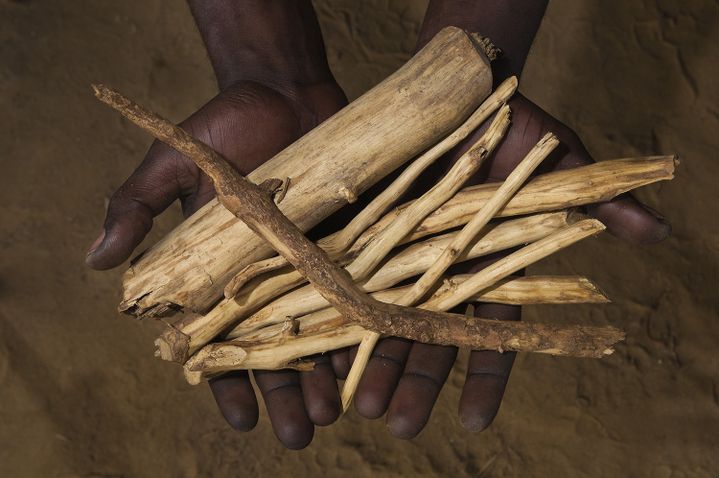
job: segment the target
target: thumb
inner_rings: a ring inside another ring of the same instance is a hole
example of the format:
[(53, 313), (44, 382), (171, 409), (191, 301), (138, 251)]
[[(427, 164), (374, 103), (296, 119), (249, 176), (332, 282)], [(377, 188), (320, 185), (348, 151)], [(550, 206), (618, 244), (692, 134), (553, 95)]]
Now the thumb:
[(113, 268), (124, 262), (141, 242), (152, 227), (154, 217), (166, 209), (180, 194), (181, 190), (177, 170), (179, 154), (162, 144), (155, 142), (142, 163), (112, 196), (107, 211), (102, 232), (90, 247), (86, 257), (86, 264), (93, 269), (102, 270)]

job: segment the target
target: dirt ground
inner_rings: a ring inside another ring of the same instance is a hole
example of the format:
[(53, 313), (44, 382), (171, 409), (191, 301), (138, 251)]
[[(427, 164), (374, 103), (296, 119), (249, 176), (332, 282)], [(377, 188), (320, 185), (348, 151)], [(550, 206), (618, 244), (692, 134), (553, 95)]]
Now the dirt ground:
[[(472, 435), (460, 428), (455, 414), (464, 371), (460, 361), (444, 389), (427, 428), (413, 442), (390, 438), (381, 420), (366, 421), (351, 413), (334, 426), (318, 430), (313, 444), (303, 452), (286, 452), (276, 441), (265, 416), (252, 434), (237, 434), (222, 421), (207, 387), (186, 386), (178, 370), (152, 357), (155, 328), (117, 315), (121, 268), (101, 274), (83, 266), (85, 249), (99, 231), (107, 198), (138, 163), (151, 140), (94, 100), (88, 86), (91, 81), (105, 81), (179, 121), (215, 94), (215, 83), (201, 42), (184, 1), (0, 1), (0, 165), (0, 477), (60, 476), (311, 476), (605, 476), (698, 477), (719, 475), (719, 332), (717, 288), (719, 241), (717, 205), (719, 106), (719, 3), (712, 1), (647, 1), (552, 0), (525, 71), (521, 91), (577, 130), (597, 159), (678, 151), (683, 159), (677, 180), (640, 191), (641, 198), (666, 215), (675, 228), (671, 240), (646, 249), (630, 246), (604, 235), (533, 267), (532, 272), (579, 273), (593, 277), (615, 301), (609, 306), (526, 307), (525, 319), (621, 325), (629, 336), (614, 356), (600, 361), (519, 356), (498, 419), (487, 432)], [(333, 70), (351, 98), (358, 96), (406, 60), (414, 44), (426, 3), (412, 0), (322, 1), (316, 3)], [(178, 222), (179, 207), (160, 217), (148, 245)]]

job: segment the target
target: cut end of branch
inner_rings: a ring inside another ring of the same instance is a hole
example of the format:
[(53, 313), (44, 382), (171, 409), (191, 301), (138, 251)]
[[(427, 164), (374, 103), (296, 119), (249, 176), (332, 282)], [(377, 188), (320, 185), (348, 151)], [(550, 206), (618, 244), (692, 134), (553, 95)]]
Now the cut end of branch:
[(469, 33), (469, 35), (476, 47), (485, 54), (490, 61), (494, 61), (495, 60), (502, 55), (502, 50), (497, 47), (486, 37), (482, 36), (475, 32)]
[(579, 282), (581, 286), (589, 291), (593, 294), (593, 302), (598, 303), (609, 303), (612, 301), (605, 292), (595, 283), (589, 279), (585, 277), (579, 278)]
[(164, 360), (171, 361), (179, 363), (183, 363), (187, 360), (189, 351), (190, 337), (173, 327), (169, 327), (154, 342), (157, 349), (155, 355)]
[(247, 352), (240, 346), (230, 343), (209, 344), (201, 349), (186, 362), (184, 368), (190, 372), (205, 372), (222, 371), (226, 370), (227, 364), (231, 363), (236, 366), (242, 363), (247, 356)]
[(183, 373), (186, 380), (188, 384), (193, 385), (197, 385), (201, 384), (204, 380), (205, 377), (202, 371), (190, 371), (187, 367), (183, 367)]

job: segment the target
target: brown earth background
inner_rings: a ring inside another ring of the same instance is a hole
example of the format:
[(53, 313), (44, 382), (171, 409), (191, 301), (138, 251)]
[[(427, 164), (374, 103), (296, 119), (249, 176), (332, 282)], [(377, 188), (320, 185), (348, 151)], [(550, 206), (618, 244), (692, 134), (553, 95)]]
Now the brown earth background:
[[(285, 451), (276, 441), (265, 415), (251, 434), (237, 434), (222, 421), (207, 387), (186, 386), (178, 370), (152, 357), (155, 327), (117, 316), (121, 268), (103, 274), (83, 267), (85, 248), (98, 233), (107, 199), (139, 162), (151, 139), (91, 98), (89, 82), (107, 82), (179, 122), (216, 93), (213, 73), (184, 1), (0, 1), (0, 329), (0, 477), (125, 476), (129, 477), (260, 476), (600, 476), (697, 477), (719, 475), (719, 324), (717, 320), (719, 133), (719, 4), (715, 1), (642, 1), (552, 0), (525, 70), (520, 90), (577, 131), (596, 159), (678, 152), (683, 160), (676, 181), (646, 188), (638, 196), (666, 215), (675, 228), (672, 238), (659, 245), (639, 249), (604, 235), (541, 263), (530, 271), (585, 274), (596, 280), (615, 301), (609, 306), (526, 307), (525, 319), (622, 325), (629, 336), (614, 356), (600, 361), (528, 355), (518, 357), (498, 418), (487, 432), (471, 435), (459, 426), (455, 411), (465, 370), (459, 360), (425, 430), (413, 442), (390, 438), (381, 420), (367, 421), (352, 413), (330, 428), (318, 429), (312, 446), (300, 452)], [(353, 99), (405, 62), (412, 50), (426, 5), (425, 1), (358, 1), (315, 1), (333, 72)], [(160, 217), (146, 247), (180, 220), (178, 207)]]

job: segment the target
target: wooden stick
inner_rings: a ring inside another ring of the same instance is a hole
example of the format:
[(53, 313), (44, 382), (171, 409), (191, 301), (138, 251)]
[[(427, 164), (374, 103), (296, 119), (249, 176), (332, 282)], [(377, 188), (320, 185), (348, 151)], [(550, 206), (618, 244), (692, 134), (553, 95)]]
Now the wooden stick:
[[(504, 207), (511, 198), (543, 160), (555, 149), (559, 142), (555, 135), (548, 132), (530, 151), (477, 213), (462, 229), (455, 237), (450, 245), (445, 248), (437, 260), (419, 279), (406, 294), (399, 299), (396, 304), (406, 306), (413, 305), (428, 293), (436, 282), (465, 250), (471, 242), (495, 215), (500, 208)], [(343, 387), (341, 396), (344, 411), (348, 409), (360, 380), (375, 347), (380, 338), (380, 334), (373, 332), (368, 332), (361, 343)]]
[[(657, 156), (653, 157), (611, 160), (583, 167), (541, 175), (529, 181), (500, 212), (499, 216), (509, 216), (581, 205), (608, 200), (623, 192), (658, 181), (672, 179), (677, 161), (676, 156)], [(399, 243), (406, 243), (448, 229), (466, 224), (497, 188), (493, 183), (464, 189), (434, 213), (429, 215), (417, 228)], [(345, 263), (355, 256), (383, 229), (396, 217), (398, 211), (392, 211), (372, 227), (363, 233), (340, 263)], [(305, 282), (299, 273), (288, 273), (282, 273), (285, 283), (275, 282), (279, 291), (286, 291)], [(234, 314), (234, 320), (239, 320), (248, 311), (244, 310)], [(243, 299), (242, 304), (249, 303)], [(406, 208), (406, 203), (400, 210)]]
[[(492, 286), (483, 290), (469, 299), (471, 301), (517, 305), (564, 304), (597, 303), (607, 303), (611, 301), (600, 288), (588, 278), (580, 276), (526, 276), (515, 278), (511, 277), (500, 280)], [(453, 277), (450, 281), (451, 288), (472, 276), (467, 274), (464, 280), (458, 281)]]
[[(447, 201), (480, 166), (482, 162), (500, 142), (509, 125), (509, 108), (505, 105), (500, 108), (487, 130), (477, 142), (457, 161), (446, 175), (431, 189), (411, 206), (395, 222), (379, 233), (375, 238), (346, 269), (353, 280), (363, 279), (417, 223), (421, 222), (422, 218)], [(234, 308), (223, 303), (219, 309), (217, 307), (204, 316), (197, 316), (191, 321), (165, 330), (156, 342), (161, 358), (175, 361), (192, 354), (211, 340), (236, 321), (237, 315), (227, 313)], [(290, 269), (283, 269), (279, 274), (275, 274), (267, 282), (256, 278), (251, 286), (242, 288), (239, 296), (235, 299), (240, 306), (236, 313), (250, 313), (281, 293), (303, 283), (305, 274), (300, 271), (294, 275)], [(180, 355), (174, 352), (179, 342), (177, 334), (187, 337), (183, 342), (187, 344), (187, 350)]]
[[(249, 357), (238, 361), (234, 365), (224, 364), (232, 369), (255, 369), (308, 367), (308, 362), (295, 362), (300, 358), (359, 343), (367, 330), (348, 323), (334, 308), (328, 307), (303, 316), (255, 330), (236, 338), (233, 344), (243, 344)], [(498, 282), (495, 286), (470, 299), (474, 301), (522, 305), (537, 304), (604, 303), (609, 301), (602, 291), (587, 278), (571, 276), (530, 276), (508, 278)], [(192, 371), (187, 368), (196, 366), (194, 362), (202, 359), (198, 354), (184, 369), (189, 383), (198, 384), (203, 379), (218, 373)], [(379, 301), (390, 302), (404, 294), (411, 286), (407, 286), (376, 292), (372, 295)], [(439, 287), (437, 294), (470, 278), (472, 274), (460, 274), (450, 278)], [(327, 343), (325, 334), (320, 341), (311, 340), (313, 335), (326, 333), (336, 338)], [(294, 337), (306, 339), (295, 343)], [(279, 349), (273, 349), (278, 343), (282, 344)], [(263, 353), (267, 350), (275, 350), (271, 353)], [(262, 354), (255, 352), (255, 346)]]
[[(358, 325), (344, 325), (338, 328), (326, 330), (315, 334), (296, 336), (289, 334), (282, 340), (274, 339), (249, 342), (223, 342), (210, 344), (204, 347), (187, 361), (184, 366), (185, 377), (191, 385), (199, 384), (202, 380), (231, 370), (246, 369), (264, 370), (295, 369), (297, 360), (308, 355), (307, 350), (312, 354), (358, 343), (367, 330)], [(336, 313), (333, 308), (330, 313)]]
[[(509, 216), (581, 205), (609, 200), (617, 195), (632, 189), (659, 181), (672, 179), (678, 160), (676, 156), (656, 156), (652, 157), (620, 159), (605, 161), (591, 165), (540, 175), (530, 180), (509, 202), (499, 213), (500, 216)], [(466, 224), (497, 188), (497, 184), (485, 184), (464, 189), (419, 224), (402, 242), (408, 242), (442, 230)], [(356, 255), (382, 230), (393, 221), (400, 211), (410, 206), (410, 202), (387, 214), (376, 224), (363, 233), (349, 251), (348, 256)], [(231, 305), (221, 303), (219, 310), (212, 310), (208, 315), (225, 317), (229, 325), (251, 311), (234, 312)], [(298, 273), (287, 272), (284, 284), (277, 280), (278, 290), (286, 291), (305, 282)], [(208, 342), (212, 337), (202, 338)], [(175, 331), (168, 331), (167, 336)]]
[(583, 219), (553, 234), (526, 246), (506, 256), (491, 264), (457, 286), (433, 297), (420, 307), (434, 310), (449, 310), (496, 283), (500, 280), (582, 239), (592, 236), (606, 229), (602, 223), (593, 219)]
[[(382, 178), (442, 139), (466, 119), (491, 92), (492, 80), (489, 62), (477, 40), (460, 29), (451, 26), (442, 30), (421, 50), (402, 67), (369, 91), (249, 174), (249, 179), (257, 185), (270, 178), (291, 179), (291, 184), (279, 208), (302, 230), (308, 230), (347, 203), (347, 193), (357, 197)], [(147, 251), (132, 265), (123, 278), (123, 297), (120, 310), (140, 316), (157, 316), (183, 309), (189, 312), (205, 313), (219, 300), (228, 281), (246, 265), (274, 254), (269, 246), (214, 199)]]
[(374, 269), (399, 242), (427, 216), (452, 197), (462, 186), (479, 168), (483, 162), (499, 143), (508, 129), (510, 121), (510, 108), (504, 104), (497, 113), (495, 118), (488, 129), (472, 148), (462, 155), (445, 176), (434, 186), (419, 198), (413, 202), (384, 229), (376, 235), (370, 243), (363, 249), (355, 260), (347, 266), (346, 271), (356, 280), (364, 279)]
[[(381, 193), (372, 200), (347, 226), (337, 233), (320, 240), (318, 244), (334, 260), (338, 260), (364, 231), (380, 218), (382, 214), (402, 196), (423, 171), (477, 128), (515, 93), (517, 85), (517, 77), (510, 77), (501, 84), (458, 129), (416, 159)], [(278, 269), (288, 264), (280, 255), (247, 266), (236, 275), (225, 288), (225, 298), (233, 297), (247, 281), (263, 273)]]
[[(560, 327), (521, 323), (513, 324), (483, 319), (466, 318), (458, 315), (398, 306), (377, 301), (366, 294), (355, 284), (349, 274), (332, 262), (325, 252), (305, 237), (302, 233), (276, 206), (267, 190), (249, 182), (236, 171), (215, 151), (193, 138), (183, 130), (107, 88), (96, 87), (96, 95), (138, 125), (153, 133), (157, 138), (191, 158), (213, 180), (220, 202), (266, 240), (312, 283), (315, 288), (344, 316), (367, 329), (429, 343), (506, 350), (544, 351), (564, 355), (600, 357), (612, 352), (611, 346), (624, 335), (613, 327), (602, 331), (585, 328), (568, 329)], [(174, 351), (186, 356), (187, 347), (179, 347)], [(174, 348), (182, 342), (171, 343)]]
[[(578, 327), (544, 329), (544, 325), (532, 323), (530, 331), (521, 328), (513, 330), (512, 325), (525, 324), (520, 322), (503, 322), (466, 317), (463, 325), (453, 323), (439, 333), (435, 323), (423, 322), (422, 333), (415, 328), (396, 327), (390, 322), (378, 324), (385, 327), (385, 334), (444, 345), (466, 346), (476, 349), (527, 351), (547, 353), (557, 355), (570, 355), (600, 357), (612, 353), (611, 345), (600, 350), (599, 345), (623, 336), (622, 332), (612, 327), (588, 328)], [(441, 288), (436, 295), (420, 307), (425, 310), (443, 311), (469, 299), (484, 288), (482, 284), (495, 283), (500, 279), (580, 240), (600, 232), (604, 227), (599, 221), (587, 219), (579, 221), (500, 260), (460, 283)], [(190, 372), (208, 372), (212, 373), (241, 368), (236, 347), (242, 349), (248, 346), (247, 341), (241, 346), (231, 341), (206, 345), (186, 363), (186, 369)], [(301, 345), (292, 349), (295, 355), (291, 359), (339, 348), (346, 345), (327, 348), (313, 348), (314, 341), (304, 336)], [(486, 329), (490, 323), (502, 324), (508, 327), (497, 333)], [(297, 336), (293, 334), (283, 337), (283, 341), (293, 341)], [(554, 333), (559, 334), (560, 344), (554, 344)], [(571, 352), (566, 349), (565, 339), (571, 341)], [(323, 342), (318, 347), (328, 347), (327, 342)], [(472, 332), (466, 336), (464, 331)], [(346, 323), (350, 319), (342, 318)]]
[(419, 279), (408, 293), (402, 300), (404, 306), (413, 304), (421, 299), (465, 250), (497, 212), (501, 208), (506, 204), (541, 162), (555, 149), (559, 141), (553, 133), (547, 133), (532, 149), (510, 174), (502, 184), (471, 220), (466, 224), (454, 238), (451, 244), (444, 249), (439, 257), (435, 262)]
[[(499, 281), (493, 286), (471, 297), (468, 301), (517, 305), (606, 303), (610, 301), (601, 289), (588, 278), (580, 276), (512, 276)], [(318, 331), (327, 330), (348, 324), (336, 310), (328, 306), (325, 301), (325, 307), (312, 308), (299, 317), (289, 316), (282, 321), (268, 323), (262, 327), (248, 330), (236, 328), (227, 335), (226, 340), (239, 339), (245, 342), (257, 341), (287, 335), (287, 331), (292, 329), (295, 335), (314, 333)], [(376, 291), (371, 294), (378, 301), (394, 303), (409, 291), (412, 285)], [(470, 278), (473, 274), (459, 274), (445, 279), (434, 294), (441, 294), (447, 289), (453, 288)]]
[[(461, 262), (538, 240), (567, 226), (567, 212), (543, 213), (489, 225), (484, 235), (476, 241), (456, 261)], [(385, 261), (367, 280), (359, 283), (365, 292), (373, 292), (389, 288), (404, 280), (426, 271), (458, 233), (452, 232), (411, 245)], [(264, 306), (235, 326), (229, 335), (241, 335), (256, 329), (284, 321), (289, 317), (297, 317), (328, 306), (327, 301), (308, 285), (287, 293)], [(231, 313), (235, 315), (222, 321), (232, 323), (242, 319), (242, 311), (248, 309), (246, 301), (234, 310), (224, 309), (224, 313)]]
[(249, 281), (266, 273), (275, 271), (281, 269), (289, 264), (282, 256), (273, 256), (273, 257), (249, 264), (246, 266), (232, 278), (224, 288), (224, 298), (229, 299), (235, 297), (244, 285), (248, 283)]
[[(447, 337), (446, 345), (503, 351), (527, 351), (562, 356), (601, 357), (613, 353), (612, 345), (623, 339), (624, 334), (616, 328), (605, 326), (566, 326), (525, 322), (510, 322), (487, 319), (472, 319), (466, 325), (472, 332), (466, 333), (462, 324), (460, 329), (448, 331), (452, 335)], [(289, 334), (282, 340), (272, 339), (254, 342), (232, 341), (208, 344), (186, 362), (185, 369), (190, 372), (202, 372), (200, 376), (240, 369), (270, 369), (293, 368), (291, 364), (298, 359), (309, 355), (357, 344), (368, 331), (357, 325), (345, 325), (338, 328), (306, 336), (296, 336)], [(592, 350), (591, 354), (575, 353), (581, 350)], [(320, 313), (335, 314), (331, 309)], [(567, 350), (566, 344), (572, 344), (572, 350)], [(195, 375), (194, 384), (200, 378)]]
[[(543, 174), (531, 179), (498, 213), (497, 217), (504, 217), (576, 207), (610, 200), (618, 195), (633, 189), (660, 181), (673, 179), (675, 167), (678, 163), (677, 155), (671, 155), (609, 160), (585, 166)], [(486, 202), (499, 187), (499, 183), (489, 183), (467, 187), (427, 217), (403, 242), (408, 242), (435, 232), (466, 224)], [(413, 202), (408, 202), (391, 211), (361, 235), (349, 251), (361, 250), (377, 233), (385, 228), (406, 208), (410, 207)]]

